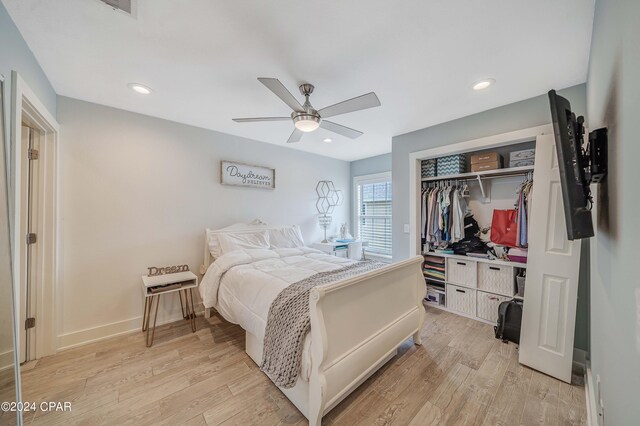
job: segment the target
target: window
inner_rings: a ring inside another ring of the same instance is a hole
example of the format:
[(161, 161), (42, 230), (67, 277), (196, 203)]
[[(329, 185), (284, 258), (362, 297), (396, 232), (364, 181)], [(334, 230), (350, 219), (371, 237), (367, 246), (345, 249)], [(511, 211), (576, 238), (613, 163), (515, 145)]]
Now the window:
[(386, 256), (392, 256), (392, 191), (391, 172), (372, 175), (362, 176), (354, 178), (355, 210), (355, 227), (356, 237), (368, 242), (368, 246), (364, 248), (366, 252)]

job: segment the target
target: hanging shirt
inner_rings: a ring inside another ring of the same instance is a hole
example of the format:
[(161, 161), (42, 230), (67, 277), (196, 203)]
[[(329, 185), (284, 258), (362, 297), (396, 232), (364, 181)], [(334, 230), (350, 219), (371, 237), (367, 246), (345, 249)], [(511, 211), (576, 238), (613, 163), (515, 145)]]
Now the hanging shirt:
[(450, 194), (451, 188), (450, 187), (443, 189), (442, 198), (442, 219), (440, 228), (442, 233), (442, 241), (450, 241), (450, 230), (449, 226), (450, 208), (451, 203), (450, 198)]
[(428, 190), (423, 190), (422, 192), (421, 203), (421, 234), (422, 238), (426, 238), (426, 233), (425, 233), (427, 225), (427, 213), (428, 207), (427, 203), (428, 195)]

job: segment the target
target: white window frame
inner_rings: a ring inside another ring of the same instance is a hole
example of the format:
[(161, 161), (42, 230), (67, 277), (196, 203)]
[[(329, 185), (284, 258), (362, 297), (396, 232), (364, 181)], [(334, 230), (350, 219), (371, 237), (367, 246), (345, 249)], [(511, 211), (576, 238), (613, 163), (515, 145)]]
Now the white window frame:
[[(369, 184), (385, 182), (392, 182), (392, 171), (378, 173), (358, 176), (353, 177), (353, 192), (352, 190), (353, 198), (352, 202), (353, 222), (354, 226), (353, 229), (355, 238), (359, 240), (358, 213), (359, 209), (358, 202), (358, 186), (364, 184)], [(393, 258), (391, 255), (386, 255), (378, 253), (368, 252), (365, 246), (364, 250), (368, 258), (374, 258), (382, 260), (389, 261)], [(393, 215), (391, 218), (393, 224)], [(393, 245), (392, 250), (393, 252)]]

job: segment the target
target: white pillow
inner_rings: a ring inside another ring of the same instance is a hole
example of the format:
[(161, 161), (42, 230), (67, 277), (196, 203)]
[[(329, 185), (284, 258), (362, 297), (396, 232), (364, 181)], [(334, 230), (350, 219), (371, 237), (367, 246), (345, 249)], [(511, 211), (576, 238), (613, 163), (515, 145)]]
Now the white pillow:
[(260, 232), (218, 234), (218, 240), (219, 248), (222, 255), (238, 249), (270, 249), (269, 233), (265, 230)]
[(269, 240), (271, 247), (276, 249), (287, 248), (297, 248), (304, 247), (304, 242), (300, 230), (298, 226), (290, 226), (277, 229), (273, 229), (269, 230)]
[(206, 231), (208, 248), (211, 255), (214, 259), (221, 255), (220, 249), (218, 241), (218, 236), (220, 235), (220, 231), (228, 231), (236, 229), (247, 229), (248, 224), (240, 223), (235, 223), (235, 224), (228, 226), (218, 230), (214, 230), (207, 228)]

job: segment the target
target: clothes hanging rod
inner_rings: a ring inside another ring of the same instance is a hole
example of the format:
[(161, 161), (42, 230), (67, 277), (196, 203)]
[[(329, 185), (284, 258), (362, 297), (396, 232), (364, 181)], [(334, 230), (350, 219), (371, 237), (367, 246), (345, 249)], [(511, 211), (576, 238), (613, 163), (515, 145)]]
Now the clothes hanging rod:
[(518, 176), (525, 176), (528, 174), (533, 172), (535, 166), (522, 166), (524, 167), (519, 167), (500, 169), (491, 170), (476, 172), (463, 173), (454, 175), (438, 176), (423, 178), (420, 180), (423, 182), (446, 181), (463, 181), (472, 180), (476, 181), (479, 179), (487, 179), (507, 177)]

